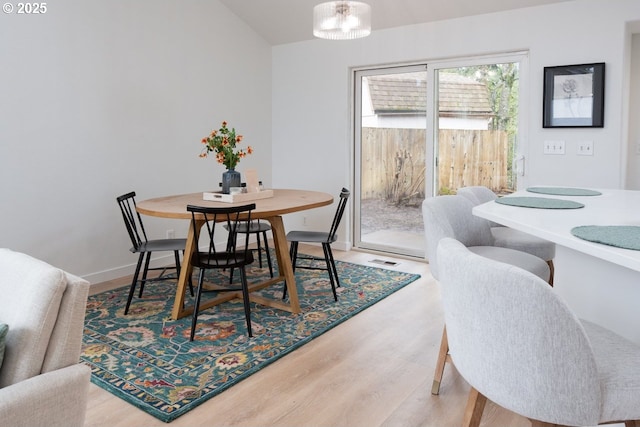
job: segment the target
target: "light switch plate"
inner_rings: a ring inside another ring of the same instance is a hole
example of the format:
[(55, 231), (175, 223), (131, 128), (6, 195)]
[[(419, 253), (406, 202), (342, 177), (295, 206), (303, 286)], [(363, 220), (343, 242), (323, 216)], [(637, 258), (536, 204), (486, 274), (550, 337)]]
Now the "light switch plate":
[(565, 141), (559, 140), (548, 140), (544, 142), (544, 154), (557, 155), (561, 155), (565, 154)]
[(577, 145), (577, 154), (580, 155), (593, 155), (593, 141), (579, 141)]

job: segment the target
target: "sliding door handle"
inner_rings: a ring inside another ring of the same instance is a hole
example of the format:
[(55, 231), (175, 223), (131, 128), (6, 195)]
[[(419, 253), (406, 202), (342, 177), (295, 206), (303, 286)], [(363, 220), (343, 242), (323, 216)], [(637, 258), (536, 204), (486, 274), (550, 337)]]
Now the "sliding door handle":
[(523, 155), (517, 159), (517, 166), (518, 172), (520, 176), (524, 176), (525, 174), (525, 156)]

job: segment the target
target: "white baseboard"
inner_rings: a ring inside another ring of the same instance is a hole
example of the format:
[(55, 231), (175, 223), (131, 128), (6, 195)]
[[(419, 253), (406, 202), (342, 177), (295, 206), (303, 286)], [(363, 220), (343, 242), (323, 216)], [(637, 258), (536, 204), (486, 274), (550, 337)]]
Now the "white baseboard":
[[(99, 272), (93, 273), (83, 276), (85, 280), (89, 281), (92, 285), (132, 275), (134, 274), (137, 261), (134, 263)], [(170, 266), (174, 265), (175, 261), (173, 254), (167, 254), (151, 258), (150, 267), (157, 267)]]
[[(336, 250), (345, 251), (349, 251), (353, 248), (351, 242), (347, 241), (336, 241), (331, 245), (332, 249)], [(316, 246), (320, 247), (322, 245), (318, 243), (308, 243), (304, 242), (304, 244), (312, 246)]]

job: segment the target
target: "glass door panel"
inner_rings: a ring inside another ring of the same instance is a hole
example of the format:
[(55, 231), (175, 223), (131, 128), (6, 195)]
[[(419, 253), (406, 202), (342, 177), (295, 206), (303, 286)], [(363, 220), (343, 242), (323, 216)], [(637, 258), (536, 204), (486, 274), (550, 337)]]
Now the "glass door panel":
[(455, 194), (458, 188), (468, 186), (486, 186), (498, 194), (506, 194), (515, 191), (517, 174), (515, 173), (514, 160), (518, 130), (518, 106), (519, 64), (515, 62), (507, 62), (436, 69), (438, 115), (437, 124), (437, 194)]
[(357, 247), (413, 256), (423, 256), (425, 248), (421, 204), (425, 197), (426, 151), (426, 107), (427, 75), (425, 65), (356, 72), (358, 92), (356, 103), (358, 112), (356, 116), (356, 194), (355, 242)]

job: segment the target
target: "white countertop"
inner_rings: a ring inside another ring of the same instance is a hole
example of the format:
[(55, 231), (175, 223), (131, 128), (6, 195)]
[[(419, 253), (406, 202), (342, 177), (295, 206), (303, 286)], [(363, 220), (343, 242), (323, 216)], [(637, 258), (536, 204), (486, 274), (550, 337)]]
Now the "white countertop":
[(630, 250), (586, 241), (573, 236), (570, 231), (573, 227), (587, 225), (631, 225), (640, 226), (640, 191), (622, 190), (592, 189), (602, 192), (600, 196), (559, 196), (520, 191), (508, 196), (556, 198), (584, 203), (585, 208), (573, 209), (540, 209), (510, 206), (497, 203), (493, 201), (474, 207), (473, 213), (478, 216), (539, 237), (595, 257), (635, 270), (640, 272), (640, 251)]

